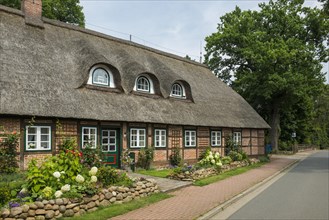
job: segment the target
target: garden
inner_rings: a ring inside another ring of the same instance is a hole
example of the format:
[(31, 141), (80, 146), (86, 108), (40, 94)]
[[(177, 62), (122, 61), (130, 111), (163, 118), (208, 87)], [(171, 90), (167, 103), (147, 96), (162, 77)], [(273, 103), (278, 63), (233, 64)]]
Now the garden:
[[(80, 216), (88, 212), (92, 212), (101, 207), (105, 207), (114, 204), (121, 204), (136, 199), (148, 196), (159, 192), (158, 187), (155, 181), (151, 179), (138, 178), (132, 179), (128, 177), (126, 171), (116, 169), (102, 165), (100, 155), (88, 145), (80, 151), (74, 139), (66, 138), (60, 147), (57, 155), (48, 157), (45, 161), (39, 164), (33, 159), (29, 164), (26, 172), (19, 172), (16, 156), (19, 136), (16, 132), (4, 136), (0, 141), (0, 208), (1, 206), (0, 218), (27, 219), (50, 219), (64, 217)], [(125, 161), (130, 163), (130, 160)]]
[[(160, 170), (156, 170), (151, 167), (153, 159), (154, 150), (151, 146), (139, 151), (136, 165), (131, 157), (128, 149), (123, 151), (121, 157), (121, 165), (124, 170), (115, 169), (109, 166), (104, 166), (101, 162), (102, 155), (99, 148), (93, 149), (88, 145), (80, 151), (75, 139), (65, 138), (59, 148), (59, 152), (54, 156), (50, 156), (40, 164), (34, 160), (29, 163), (27, 171), (23, 172), (19, 171), (16, 150), (18, 146), (19, 134), (13, 132), (4, 136), (0, 141), (0, 205), (1, 209), (0, 218), (26, 219), (30, 220), (59, 218), (64, 217), (78, 217), (105, 207), (120, 205), (127, 202), (160, 193), (156, 181), (151, 179), (137, 178), (130, 179), (126, 172), (134, 165), (139, 173), (185, 181), (192, 181), (197, 185), (204, 185), (219, 180), (225, 176), (218, 177), (219, 174), (236, 175), (244, 171), (238, 169), (243, 166), (252, 168), (253, 164), (259, 164), (259, 160), (254, 158), (250, 159), (240, 147), (232, 142), (231, 138), (227, 138), (225, 148), (227, 156), (222, 157), (218, 152), (213, 152), (210, 146), (201, 154), (197, 163), (193, 165), (184, 164), (178, 148), (174, 148), (170, 157), (170, 166)], [(160, 195), (149, 200), (151, 201), (167, 198), (167, 195)]]

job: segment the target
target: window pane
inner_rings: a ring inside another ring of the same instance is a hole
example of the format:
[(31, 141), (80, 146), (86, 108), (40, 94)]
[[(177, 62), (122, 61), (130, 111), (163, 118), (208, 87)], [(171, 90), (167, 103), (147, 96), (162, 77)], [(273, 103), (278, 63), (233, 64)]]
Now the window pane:
[(46, 149), (50, 148), (49, 147), (49, 143), (47, 142), (41, 142), (41, 148)]
[(49, 134), (49, 128), (41, 128), (41, 134)]
[(31, 141), (35, 142), (33, 141), (36, 141), (36, 135), (28, 135), (28, 139), (29, 143)]
[(47, 135), (41, 135), (41, 141), (49, 141), (49, 136)]
[(102, 131), (102, 136), (107, 137), (109, 136), (109, 132), (107, 131)]
[(31, 134), (36, 134), (37, 128), (35, 127), (28, 127), (28, 133)]
[(94, 128), (90, 128), (90, 134), (91, 134), (95, 135), (96, 133), (96, 129)]
[(96, 69), (93, 73), (93, 82), (96, 83), (101, 84), (108, 85), (108, 74), (104, 69), (100, 68)]
[(111, 145), (110, 147), (110, 151), (116, 151), (116, 149), (115, 145)]

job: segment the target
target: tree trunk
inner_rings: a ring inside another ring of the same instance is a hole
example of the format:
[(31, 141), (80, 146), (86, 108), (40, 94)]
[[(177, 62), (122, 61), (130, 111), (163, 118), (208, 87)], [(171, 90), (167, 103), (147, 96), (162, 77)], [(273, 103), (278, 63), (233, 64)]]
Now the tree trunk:
[(273, 107), (271, 111), (270, 126), (271, 126), (270, 133), (270, 141), (272, 146), (272, 150), (274, 151), (278, 151), (278, 142), (280, 134), (280, 110), (278, 104), (275, 102), (272, 107)]

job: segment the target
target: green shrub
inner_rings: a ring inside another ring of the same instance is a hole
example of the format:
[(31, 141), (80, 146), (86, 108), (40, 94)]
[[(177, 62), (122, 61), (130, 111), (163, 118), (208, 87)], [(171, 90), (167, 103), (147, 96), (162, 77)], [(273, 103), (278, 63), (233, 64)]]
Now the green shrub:
[(98, 175), (98, 179), (100, 182), (104, 187), (112, 185), (123, 181), (128, 178), (125, 172), (122, 172), (113, 168), (109, 166), (103, 166), (99, 168)]
[(139, 151), (138, 156), (138, 160), (136, 164), (136, 166), (147, 170), (150, 169), (151, 165), (152, 160), (153, 162), (154, 151), (153, 147), (146, 147), (148, 148), (143, 148)]
[(99, 167), (101, 166), (101, 162), (102, 154), (100, 148), (101, 147), (91, 148), (93, 147), (89, 144), (86, 144), (84, 148), (82, 148), (82, 161), (83, 165), (88, 167), (90, 168), (94, 166)]
[(267, 156), (260, 156), (257, 158), (261, 161), (259, 162), (266, 163), (270, 161), (270, 158)]
[(175, 147), (172, 149), (172, 153), (169, 157), (170, 163), (172, 166), (180, 166), (182, 162), (182, 158), (180, 154), (180, 149), (179, 147)]
[(18, 168), (18, 162), (16, 158), (17, 154), (18, 143), (19, 137), (16, 132), (12, 132), (14, 133), (8, 135), (3, 139), (0, 138), (0, 173), (13, 173), (17, 172)]
[(2, 186), (4, 187), (0, 187), (0, 206), (1, 206), (5, 205), (9, 200), (10, 202), (11, 196), (10, 189), (8, 187)]
[(235, 151), (230, 151), (228, 155), (233, 161), (242, 161), (243, 159), (242, 153), (241, 155), (239, 152)]
[(223, 157), (222, 156), (221, 160), (223, 164), (230, 164), (232, 161), (231, 157), (227, 156)]

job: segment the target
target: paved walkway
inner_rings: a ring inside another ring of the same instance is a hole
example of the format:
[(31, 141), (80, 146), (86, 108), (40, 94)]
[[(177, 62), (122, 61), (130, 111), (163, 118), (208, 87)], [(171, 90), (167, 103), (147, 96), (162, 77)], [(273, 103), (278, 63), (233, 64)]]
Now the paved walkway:
[[(123, 215), (112, 218), (113, 219), (190, 219), (194, 219), (235, 196), (267, 178), (275, 174), (303, 157), (303, 155), (298, 155), (294, 156), (273, 156), (271, 162), (259, 168), (254, 169), (247, 172), (203, 187), (189, 186), (170, 193), (175, 196), (140, 209), (132, 211)], [(304, 153), (305, 155), (310, 153)]]
[(129, 173), (128, 175), (132, 177), (142, 177), (146, 179), (154, 179), (157, 183), (161, 192), (169, 192), (184, 187), (189, 186), (192, 184), (191, 182), (174, 180), (172, 179), (156, 177), (152, 176), (144, 175), (136, 173)]

